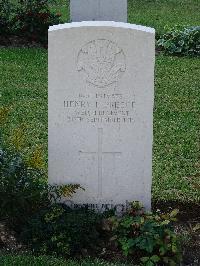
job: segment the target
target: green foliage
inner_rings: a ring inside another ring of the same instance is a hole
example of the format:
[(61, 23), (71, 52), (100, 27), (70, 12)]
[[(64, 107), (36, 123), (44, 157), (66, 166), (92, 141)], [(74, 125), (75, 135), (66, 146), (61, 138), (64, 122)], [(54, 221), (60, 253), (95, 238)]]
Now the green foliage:
[(14, 7), (13, 3), (9, 0), (1, 0), (0, 3), (0, 36), (8, 36), (12, 31), (13, 26), (12, 15)]
[(162, 36), (157, 42), (158, 47), (162, 49), (166, 54), (177, 55), (183, 55), (200, 56), (200, 26), (196, 26), (198, 27), (192, 27), (186, 28), (182, 30), (177, 29), (173, 29)]
[(49, 206), (56, 201), (60, 199), (63, 195), (69, 197), (81, 186), (77, 185), (66, 185), (60, 186), (52, 185), (48, 185), (46, 181), (44, 173), (40, 170), (29, 167), (24, 161), (19, 153), (11, 153), (10, 151), (1, 148), (0, 151), (0, 217), (8, 220), (9, 224), (20, 230), (20, 226), (21, 226), (25, 223), (27, 219), (40, 209), (44, 207)]
[(101, 216), (92, 211), (84, 208), (72, 210), (64, 205), (59, 204), (55, 204), (48, 208), (43, 209), (38, 213), (30, 219), (23, 231), (21, 238), (23, 241), (31, 246), (32, 250), (38, 253), (57, 255), (67, 256), (68, 255), (80, 254), (81, 250), (93, 250), (97, 248), (100, 236), (97, 230), (97, 225)]
[(39, 42), (43, 43), (47, 43), (48, 29), (50, 25), (59, 24), (61, 15), (52, 13), (49, 8), (49, 0), (39, 0), (41, 1), (35, 0), (30, 1), (28, 0), (22, 0), (16, 12), (16, 14), (15, 21), (17, 30), (21, 35), (26, 37), (31, 41)]
[(48, 29), (50, 25), (59, 24), (61, 14), (52, 12), (49, 4), (53, 1), (47, 0), (18, 0), (14, 1), (8, 0), (3, 0), (0, 4), (0, 33), (5, 36), (11, 34), (20, 35), (32, 42), (39, 42), (43, 44), (47, 44)]
[(1, 217), (8, 217), (15, 220), (18, 218), (20, 219), (24, 219), (24, 215), (29, 215), (35, 210), (38, 205), (40, 206), (41, 202), (46, 203), (46, 192), (45, 188), (46, 184), (42, 184), (40, 179), (42, 177), (40, 172), (33, 169), (29, 169), (25, 164), (19, 154), (9, 154), (9, 152), (2, 149), (0, 151), (0, 184), (1, 182), (0, 191), (0, 210)]
[(180, 251), (179, 242), (177, 236), (174, 231), (172, 226), (172, 222), (176, 221), (176, 216), (179, 210), (174, 210), (170, 213), (164, 214), (158, 212), (154, 214), (149, 212), (144, 212), (142, 208), (136, 203), (133, 203), (133, 205), (129, 212), (120, 218), (113, 217), (107, 220), (112, 224), (111, 229), (114, 233), (118, 243), (122, 250), (125, 256), (129, 255), (139, 257), (141, 262), (145, 265), (151, 266), (152, 265), (157, 265), (158, 262), (163, 263), (167, 265), (176, 265), (180, 260)]

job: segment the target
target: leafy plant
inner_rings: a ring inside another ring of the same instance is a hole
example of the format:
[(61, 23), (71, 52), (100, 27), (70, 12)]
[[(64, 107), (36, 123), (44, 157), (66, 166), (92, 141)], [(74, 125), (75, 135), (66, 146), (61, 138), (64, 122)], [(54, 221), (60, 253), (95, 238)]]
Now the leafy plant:
[(166, 54), (183, 55), (199, 56), (200, 54), (200, 26), (198, 26), (194, 27), (184, 28), (183, 30), (177, 29), (173, 29), (170, 31), (164, 34), (157, 42), (157, 44), (158, 48), (162, 49)]
[(13, 24), (12, 15), (14, 11), (14, 7), (13, 3), (9, 0), (1, 0), (0, 5), (0, 35), (3, 36), (7, 36), (12, 33), (13, 28)]
[(88, 209), (83, 208), (79, 209), (71, 209), (61, 204), (55, 204), (48, 208), (43, 209), (38, 213), (31, 219), (29, 221), (23, 231), (21, 238), (24, 242), (30, 245), (35, 252), (40, 253), (62, 255), (64, 256), (78, 254), (84, 249), (86, 253), (86, 251), (90, 250), (94, 250), (98, 245), (99, 238), (100, 236), (97, 230), (97, 226), (100, 216), (94, 212)]
[(15, 20), (16, 26), (20, 35), (27, 37), (30, 41), (45, 43), (47, 43), (47, 40), (48, 28), (50, 25), (59, 24), (61, 14), (57, 13), (58, 14), (55, 14), (50, 11), (49, 4), (49, 0), (22, 0), (19, 2), (19, 6), (16, 13)]
[(49, 3), (53, 1), (47, 0), (18, 0), (14, 1), (10, 0), (1, 0), (0, 5), (0, 34), (6, 37), (13, 34), (15, 35), (19, 35), (27, 39), (32, 42), (39, 42), (43, 44), (47, 43), (48, 28), (50, 25), (59, 24), (61, 15), (60, 12), (56, 14), (50, 11)]
[(176, 221), (176, 216), (179, 210), (174, 210), (167, 214), (163, 214), (158, 212), (154, 214), (150, 212), (144, 212), (143, 208), (139, 204), (134, 202), (132, 207), (129, 212), (120, 218), (113, 217), (108, 219), (108, 222), (111, 224), (110, 229), (116, 235), (111, 239), (116, 239), (125, 256), (132, 255), (130, 256), (139, 257), (141, 262), (144, 265), (152, 266), (158, 263), (169, 265), (176, 265), (180, 260), (180, 251), (179, 242), (177, 236), (174, 231), (172, 226), (172, 222)]
[(6, 219), (10, 225), (20, 230), (20, 226), (18, 225), (23, 225), (26, 220), (42, 208), (49, 206), (59, 200), (63, 195), (68, 197), (72, 195), (80, 186), (75, 184), (69, 185), (58, 186), (54, 185), (48, 185), (44, 173), (40, 169), (36, 168), (32, 168), (27, 165), (24, 161), (19, 153), (12, 153), (8, 150), (0, 148), (0, 217)]

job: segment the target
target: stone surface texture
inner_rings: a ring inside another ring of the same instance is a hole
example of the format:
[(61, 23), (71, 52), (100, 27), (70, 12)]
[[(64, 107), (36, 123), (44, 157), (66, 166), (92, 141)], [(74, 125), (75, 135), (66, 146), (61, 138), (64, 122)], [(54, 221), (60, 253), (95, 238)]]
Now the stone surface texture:
[(146, 208), (151, 209), (152, 157), (153, 125), (155, 35), (154, 29), (125, 23), (105, 22), (79, 22), (49, 27), (49, 34), (49, 157), (49, 182), (58, 184), (79, 183), (86, 191), (79, 190), (67, 204), (88, 204), (92, 208), (100, 210), (108, 209), (115, 206), (120, 211), (124, 211), (128, 201), (138, 200), (144, 203)]
[(86, 21), (112, 21), (127, 22), (127, 0), (71, 0), (70, 3), (70, 7), (71, 21), (75, 22)]

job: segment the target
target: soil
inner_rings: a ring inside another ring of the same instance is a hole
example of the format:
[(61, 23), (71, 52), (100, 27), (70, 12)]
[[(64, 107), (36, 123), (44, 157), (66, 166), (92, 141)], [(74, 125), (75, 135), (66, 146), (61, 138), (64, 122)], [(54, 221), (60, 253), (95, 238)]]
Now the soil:
[(152, 208), (154, 211), (158, 209), (164, 211), (162, 212), (167, 212), (173, 209), (179, 209), (178, 220), (183, 221), (193, 220), (198, 222), (199, 221), (200, 223), (200, 203), (188, 202), (169, 201), (153, 201), (152, 204)]
[[(177, 233), (181, 236), (182, 242), (183, 262), (182, 260), (181, 266), (200, 266), (200, 204), (189, 203), (167, 202), (153, 202), (153, 210), (159, 209), (164, 212), (167, 212), (177, 207), (180, 211), (178, 218), (178, 222), (175, 223), (175, 229)], [(10, 252), (20, 252), (26, 250), (26, 248), (18, 242), (14, 232), (7, 227), (5, 222), (0, 222), (0, 249), (9, 251)], [(108, 248), (103, 248), (101, 253), (98, 257), (105, 259), (109, 261), (116, 260), (120, 261), (125, 262), (125, 259), (116, 247), (116, 249), (112, 249)], [(88, 253), (85, 251), (85, 255)], [(84, 254), (81, 255), (84, 256)]]
[(164, 211), (162, 212), (167, 212), (173, 209), (179, 209), (179, 213), (177, 217), (178, 221), (175, 226), (176, 231), (183, 239), (182, 247), (183, 255), (183, 260), (182, 265), (187, 266), (200, 266), (200, 203), (187, 203), (189, 202), (182, 203), (175, 201), (171, 201), (165, 202), (160, 201), (158, 202), (153, 202), (152, 207), (153, 211), (157, 209)]
[(48, 46), (42, 44), (28, 40), (24, 37), (19, 37), (21, 36), (12, 35), (14, 36), (7, 36), (9, 37), (1, 36), (0, 37), (0, 48), (45, 48)]

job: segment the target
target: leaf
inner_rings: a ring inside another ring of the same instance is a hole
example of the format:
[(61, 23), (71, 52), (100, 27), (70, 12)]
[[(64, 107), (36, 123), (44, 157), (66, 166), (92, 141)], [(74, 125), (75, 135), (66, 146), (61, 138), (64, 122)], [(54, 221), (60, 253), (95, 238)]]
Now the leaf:
[(136, 243), (138, 241), (134, 239), (130, 239), (129, 238), (128, 243), (129, 248), (133, 247)]
[(174, 243), (172, 246), (172, 252), (175, 253), (177, 252), (177, 247)]
[(160, 255), (163, 256), (166, 252), (166, 248), (163, 246), (162, 245), (159, 249)]
[(152, 255), (150, 259), (154, 262), (155, 262), (155, 263), (160, 261), (160, 257), (156, 255), (153, 255), (153, 257)]
[(179, 212), (179, 209), (175, 209), (171, 211), (173, 212), (170, 213), (170, 217), (172, 218), (176, 217)]
[(199, 231), (200, 229), (200, 223), (197, 224), (192, 228), (194, 232)]
[(147, 257), (143, 257), (139, 260), (144, 263), (146, 262), (151, 258)]
[(167, 225), (171, 222), (169, 220), (165, 220), (160, 224), (163, 225)]
[(167, 257), (163, 257), (163, 262), (165, 262), (167, 264), (169, 262), (169, 258)]
[(172, 266), (176, 266), (177, 264), (174, 260), (170, 259), (169, 260), (169, 265)]
[(146, 266), (154, 266), (154, 263), (151, 261), (147, 261)]
[(109, 240), (110, 242), (114, 242), (113, 241), (117, 240), (117, 235), (112, 236)]

